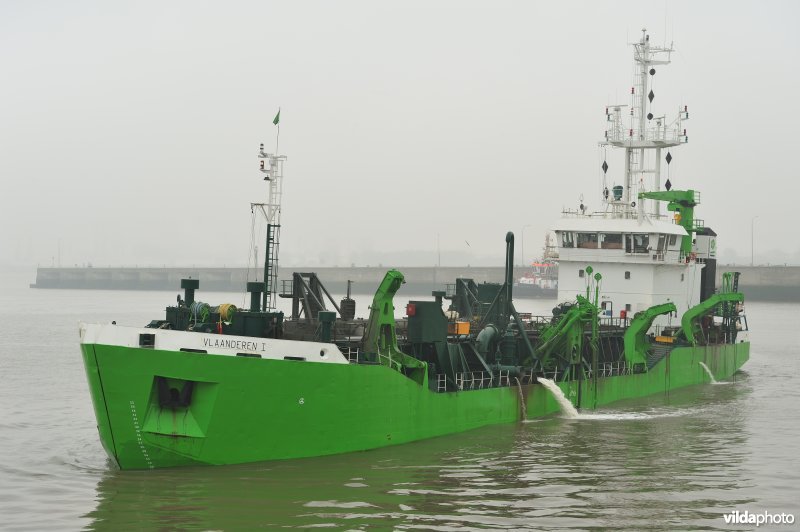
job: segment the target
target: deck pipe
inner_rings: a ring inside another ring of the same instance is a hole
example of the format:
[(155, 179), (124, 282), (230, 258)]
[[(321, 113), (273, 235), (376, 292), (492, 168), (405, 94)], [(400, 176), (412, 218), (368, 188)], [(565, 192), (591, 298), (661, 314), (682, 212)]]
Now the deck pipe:
[[(514, 249), (514, 233), (509, 231), (506, 236), (506, 252), (505, 275), (505, 282), (506, 298), (505, 296), (506, 305), (510, 305), (512, 298), (513, 277), (514, 263), (513, 265)], [(508, 309), (504, 309), (504, 313), (507, 317), (509, 314)]]

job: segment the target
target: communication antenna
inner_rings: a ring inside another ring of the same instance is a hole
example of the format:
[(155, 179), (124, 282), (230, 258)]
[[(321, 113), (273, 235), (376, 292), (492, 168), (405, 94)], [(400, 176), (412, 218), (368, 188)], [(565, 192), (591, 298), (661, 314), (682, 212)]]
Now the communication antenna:
[[(662, 150), (688, 143), (688, 137), (681, 121), (688, 119), (688, 107), (682, 106), (674, 118), (667, 119), (666, 115), (657, 116), (653, 113), (652, 104), (654, 100), (653, 81), (656, 71), (655, 66), (668, 65), (671, 61), (672, 45), (657, 46), (652, 44), (646, 29), (642, 29), (642, 37), (638, 43), (633, 43), (635, 72), (633, 85), (630, 90), (630, 105), (610, 105), (606, 107), (607, 129), (600, 145), (625, 148), (624, 188), (614, 187), (614, 195), (608, 195), (606, 200), (612, 207), (612, 211), (617, 217), (636, 218), (635, 200), (640, 192), (661, 190), (661, 181)], [(653, 202), (651, 214), (655, 217), (661, 216), (659, 202)], [(630, 125), (625, 128), (623, 109), (629, 108)], [(674, 156), (668, 150), (666, 161), (668, 166)], [(605, 159), (601, 167), (605, 175), (609, 167)]]
[(265, 296), (262, 303), (262, 312), (276, 309), (277, 294), (278, 260), (279, 256), (281, 204), (282, 200), (283, 167), (287, 156), (277, 154), (279, 133), (280, 110), (273, 120), (273, 124), (279, 127), (276, 137), (276, 154), (265, 152), (264, 143), (260, 144), (258, 155), (260, 160), (259, 169), (264, 175), (264, 180), (268, 182), (268, 195), (266, 203), (251, 203), (251, 210), (259, 210), (265, 218), (267, 225), (265, 244), (264, 275), (264, 290)]

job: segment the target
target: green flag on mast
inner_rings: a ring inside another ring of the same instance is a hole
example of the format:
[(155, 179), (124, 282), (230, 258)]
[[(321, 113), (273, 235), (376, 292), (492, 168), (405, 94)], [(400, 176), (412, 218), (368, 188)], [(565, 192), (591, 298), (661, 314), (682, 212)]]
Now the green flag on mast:
[(280, 120), (280, 110), (279, 110), (274, 119), (273, 122), (274, 125), (278, 125)]

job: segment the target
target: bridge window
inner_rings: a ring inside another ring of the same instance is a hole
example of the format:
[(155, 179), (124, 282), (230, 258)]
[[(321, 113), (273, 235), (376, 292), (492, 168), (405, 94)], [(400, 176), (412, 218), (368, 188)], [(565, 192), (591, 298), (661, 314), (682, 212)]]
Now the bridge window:
[(570, 232), (562, 232), (562, 247), (567, 248), (574, 248), (574, 233)]
[(622, 233), (600, 233), (601, 249), (622, 249)]
[(675, 246), (675, 245), (677, 241), (677, 235), (673, 234), (669, 236), (669, 246), (671, 247)]
[(626, 234), (626, 253), (648, 253), (649, 238), (649, 234)]
[(598, 248), (598, 233), (577, 233), (577, 247), (581, 248), (596, 249)]
[(666, 235), (662, 234), (658, 234), (658, 243), (657, 250), (662, 253), (665, 249), (666, 243)]

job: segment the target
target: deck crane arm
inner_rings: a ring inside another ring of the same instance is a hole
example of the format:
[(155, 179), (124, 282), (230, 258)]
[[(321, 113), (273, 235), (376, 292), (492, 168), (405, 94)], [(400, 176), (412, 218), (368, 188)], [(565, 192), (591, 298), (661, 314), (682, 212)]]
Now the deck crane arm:
[(646, 364), (647, 360), (646, 358), (648, 345), (646, 333), (657, 316), (677, 311), (676, 306), (671, 302), (653, 306), (641, 312), (637, 312), (634, 316), (624, 335), (624, 353), (627, 365), (632, 368), (635, 364)]
[(727, 292), (713, 295), (698, 305), (687, 310), (683, 315), (681, 319), (681, 330), (687, 341), (692, 345), (697, 345), (697, 340), (695, 336), (699, 331), (699, 327), (697, 323), (698, 319), (711, 311), (719, 304), (725, 302), (740, 302), (744, 300), (744, 295), (740, 292)]
[(377, 355), (378, 361), (382, 364), (390, 367), (407, 376), (423, 386), (427, 387), (427, 367), (426, 363), (402, 352), (398, 347), (395, 326), (393, 298), (397, 291), (404, 282), (404, 277), (402, 273), (396, 270), (389, 270), (385, 275), (374, 296), (363, 340), (363, 345), (365, 352)]
[(672, 212), (676, 212), (676, 222), (686, 230), (687, 235), (682, 237), (681, 246), (681, 250), (686, 256), (692, 252), (692, 235), (695, 228), (694, 211), (694, 207), (699, 204), (699, 192), (692, 190), (669, 190), (666, 191), (640, 192), (638, 196), (640, 200), (643, 199), (650, 199), (667, 202), (667, 209)]

